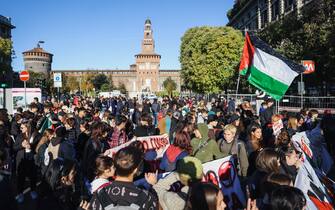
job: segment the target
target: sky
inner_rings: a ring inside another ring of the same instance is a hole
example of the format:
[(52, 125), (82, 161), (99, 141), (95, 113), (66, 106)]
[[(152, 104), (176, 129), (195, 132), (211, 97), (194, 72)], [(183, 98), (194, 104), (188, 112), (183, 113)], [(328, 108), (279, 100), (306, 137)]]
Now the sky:
[(12, 30), (12, 39), (16, 57), (13, 61), (12, 66), (15, 71), (23, 70), (23, 63), (22, 52), (34, 48), (39, 40), (44, 41), (43, 48), (54, 55), (52, 69), (58, 70), (81, 69), (129, 69), (129, 65), (135, 62), (134, 55), (141, 51), (141, 41), (143, 37), (144, 22), (147, 18), (151, 19), (155, 44), (155, 51), (162, 56), (160, 69), (180, 69), (179, 52), (181, 38), (187, 29), (198, 26), (225, 26), (228, 21), (226, 15), (227, 11), (233, 6), (233, 0), (1, 0), (0, 15), (11, 17), (12, 23), (16, 28)]

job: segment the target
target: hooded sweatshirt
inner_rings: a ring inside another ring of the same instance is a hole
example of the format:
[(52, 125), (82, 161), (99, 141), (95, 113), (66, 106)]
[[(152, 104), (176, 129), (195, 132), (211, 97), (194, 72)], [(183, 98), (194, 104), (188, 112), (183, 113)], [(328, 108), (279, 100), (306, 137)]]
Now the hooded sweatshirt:
[(202, 163), (208, 162), (223, 157), (223, 155), (220, 151), (219, 147), (216, 141), (212, 139), (209, 139), (208, 134), (209, 130), (207, 125), (203, 123), (199, 123), (198, 125), (198, 129), (201, 135), (201, 138), (193, 138), (191, 141), (191, 145), (193, 148), (193, 156), (194, 156), (199, 159)]

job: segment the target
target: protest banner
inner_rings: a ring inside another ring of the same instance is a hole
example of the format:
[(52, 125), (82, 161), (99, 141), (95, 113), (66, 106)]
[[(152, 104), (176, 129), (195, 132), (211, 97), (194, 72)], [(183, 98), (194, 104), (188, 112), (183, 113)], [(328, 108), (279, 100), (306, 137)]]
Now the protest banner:
[(161, 158), (166, 150), (170, 144), (169, 142), (168, 135), (164, 134), (162, 135), (150, 136), (144, 137), (140, 137), (134, 138), (130, 141), (126, 142), (126, 143), (113, 148), (106, 151), (104, 154), (111, 157), (118, 151), (123, 148), (126, 147), (135, 141), (139, 141), (142, 142), (144, 149), (145, 152), (149, 150), (155, 150), (157, 154), (156, 159)]
[(223, 158), (209, 162), (203, 164), (204, 176), (204, 181), (211, 182), (218, 186), (222, 189), (224, 196), (225, 203), (229, 206), (230, 209), (243, 209), (246, 202), (245, 197), (243, 193), (241, 188), (239, 179), (232, 155), (227, 157)]
[(328, 173), (331, 168), (333, 164), (333, 161), (331, 157), (326, 148), (320, 139), (321, 134), (321, 130), (319, 129), (314, 129), (308, 133), (304, 132), (297, 133), (292, 137), (292, 141), (293, 145), (297, 151), (301, 152), (310, 162), (312, 166), (316, 169), (318, 169), (326, 173)]
[[(298, 169), (298, 173), (296, 177), (295, 183), (295, 187), (300, 189), (304, 194), (307, 201), (307, 210), (316, 210), (318, 209), (329, 210), (333, 209), (334, 203), (334, 196), (332, 190), (322, 182), (317, 175), (314, 169), (308, 160), (304, 159), (302, 166)], [(328, 179), (327, 181), (332, 181)]]

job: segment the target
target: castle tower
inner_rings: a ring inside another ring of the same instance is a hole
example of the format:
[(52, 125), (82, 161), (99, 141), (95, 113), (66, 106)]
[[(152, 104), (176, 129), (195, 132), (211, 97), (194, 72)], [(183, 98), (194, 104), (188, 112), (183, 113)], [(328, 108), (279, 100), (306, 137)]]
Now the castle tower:
[(44, 43), (40, 41), (37, 45), (37, 47), (31, 50), (23, 52), (24, 64), (25, 71), (26, 70), (40, 73), (44, 73), (45, 75), (49, 75), (50, 70), (51, 72), (51, 67), (53, 54), (47, 52), (42, 48), (40, 47), (40, 43)]
[(144, 27), (144, 36), (141, 47), (142, 49), (140, 54), (135, 55), (136, 63), (136, 78), (137, 76), (136, 88), (137, 92), (157, 92), (159, 89), (158, 85), (160, 61), (161, 55), (155, 53), (155, 48), (153, 36), (153, 32), (151, 23), (150, 19), (146, 19)]

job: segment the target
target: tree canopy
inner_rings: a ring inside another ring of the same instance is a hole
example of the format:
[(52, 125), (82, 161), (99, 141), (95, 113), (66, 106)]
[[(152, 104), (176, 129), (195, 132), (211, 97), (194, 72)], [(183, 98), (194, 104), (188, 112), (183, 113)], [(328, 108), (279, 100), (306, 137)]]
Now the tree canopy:
[(244, 39), (241, 32), (230, 27), (211, 27), (205, 26), (203, 27), (197, 27), (187, 30), (182, 39), (180, 51), (181, 75), (187, 88), (200, 93), (218, 93), (232, 84), (232, 78), (237, 75), (237, 67), (240, 60), (244, 41)]
[(92, 81), (93, 85), (96, 90), (101, 90), (101, 87), (102, 85), (107, 83), (107, 84), (109, 83), (108, 78), (105, 74), (97, 74)]
[(172, 97), (173, 91), (177, 89), (177, 85), (175, 81), (170, 78), (172, 77), (168, 77), (168, 78), (164, 80), (163, 85), (169, 96)]
[(327, 86), (335, 83), (335, 74), (333, 70), (335, 63), (335, 0), (321, 0), (319, 1), (315, 1), (304, 7), (299, 18), (295, 13), (293, 13), (279, 21), (272, 23), (259, 33), (260, 37), (274, 48), (287, 57), (297, 62), (304, 60), (315, 60), (316, 72), (312, 74), (304, 76), (305, 84), (306, 87), (319, 87), (319, 90), (324, 90), (324, 94), (326, 94)]

